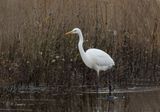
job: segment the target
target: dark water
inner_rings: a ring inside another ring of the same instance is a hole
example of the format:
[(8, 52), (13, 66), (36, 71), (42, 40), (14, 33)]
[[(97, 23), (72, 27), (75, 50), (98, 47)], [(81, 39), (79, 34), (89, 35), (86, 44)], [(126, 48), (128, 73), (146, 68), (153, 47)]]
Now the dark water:
[(114, 97), (108, 97), (108, 92), (107, 88), (105, 89), (100, 89), (99, 95), (97, 96), (96, 92), (92, 90), (81, 88), (77, 91), (77, 87), (73, 87), (71, 91), (61, 91), (65, 88), (59, 86), (58, 88), (42, 85), (44, 86), (37, 86), (39, 87), (31, 86), (22, 86), (18, 87), (12, 86), (4, 88), (5, 87), (1, 88), (0, 95), (0, 112), (99, 112), (152, 112), (160, 112), (160, 92), (159, 88), (155, 87), (137, 87), (125, 89), (116, 89), (112, 91), (112, 96)]

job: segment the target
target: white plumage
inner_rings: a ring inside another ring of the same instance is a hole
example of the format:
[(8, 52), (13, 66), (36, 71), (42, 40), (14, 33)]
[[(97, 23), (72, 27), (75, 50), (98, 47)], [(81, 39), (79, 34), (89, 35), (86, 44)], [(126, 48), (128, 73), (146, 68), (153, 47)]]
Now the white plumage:
[(91, 68), (96, 70), (97, 71), (105, 71), (109, 69), (114, 65), (114, 61), (113, 60), (108, 54), (101, 50), (97, 49), (88, 49), (86, 52), (87, 57), (91, 60), (92, 66)]
[(83, 36), (81, 30), (79, 28), (75, 28), (71, 31), (66, 33), (66, 35), (71, 34), (78, 34), (79, 36), (79, 41), (78, 45), (79, 51), (83, 61), (87, 67), (88, 67), (97, 71), (97, 75), (99, 76), (99, 72), (101, 71), (105, 71), (111, 68), (113, 68), (111, 67), (115, 65), (115, 64), (112, 58), (105, 52), (99, 49), (93, 48), (89, 49), (85, 52), (83, 48)]
[[(98, 80), (97, 83), (97, 97), (98, 95), (98, 86), (99, 84), (98, 85), (99, 79), (99, 71), (105, 71), (109, 69), (113, 66), (115, 65), (115, 64), (112, 58), (105, 52), (99, 49), (94, 49), (96, 48), (89, 49), (85, 52), (83, 48), (83, 36), (81, 30), (79, 28), (75, 28), (71, 31), (66, 33), (66, 35), (71, 34), (77, 34), (79, 35), (79, 39), (78, 48), (83, 61), (87, 67), (88, 67), (97, 71)], [(97, 103), (97, 112), (99, 112), (99, 103)], [(111, 91), (110, 88), (109, 90)]]

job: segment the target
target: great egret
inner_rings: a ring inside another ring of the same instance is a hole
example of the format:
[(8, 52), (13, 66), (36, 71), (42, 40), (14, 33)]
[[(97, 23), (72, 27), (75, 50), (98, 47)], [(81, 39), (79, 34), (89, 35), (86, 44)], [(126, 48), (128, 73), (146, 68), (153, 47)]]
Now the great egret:
[[(73, 30), (66, 33), (65, 34), (65, 35), (72, 34), (78, 34), (79, 38), (78, 48), (83, 61), (87, 67), (90, 67), (88, 68), (96, 70), (97, 74), (97, 97), (98, 97), (99, 79), (99, 72), (101, 71), (105, 71), (111, 68), (115, 65), (115, 63), (111, 57), (105, 52), (99, 49), (93, 48), (89, 49), (85, 52), (83, 48), (83, 36), (81, 30), (78, 28), (74, 28)], [(97, 103), (97, 109), (98, 109), (97, 111), (99, 112), (99, 103)], [(109, 85), (109, 91), (111, 91), (111, 85)]]
[(97, 95), (98, 93), (98, 89), (99, 73), (101, 71), (105, 71), (111, 68), (115, 65), (115, 63), (111, 57), (105, 52), (99, 49), (93, 48), (89, 49), (85, 52), (83, 48), (83, 36), (81, 30), (78, 28), (74, 28), (73, 30), (66, 33), (65, 34), (65, 35), (72, 34), (78, 34), (79, 38), (78, 48), (83, 61), (87, 67), (90, 67), (88, 68), (96, 70), (98, 78), (97, 85)]

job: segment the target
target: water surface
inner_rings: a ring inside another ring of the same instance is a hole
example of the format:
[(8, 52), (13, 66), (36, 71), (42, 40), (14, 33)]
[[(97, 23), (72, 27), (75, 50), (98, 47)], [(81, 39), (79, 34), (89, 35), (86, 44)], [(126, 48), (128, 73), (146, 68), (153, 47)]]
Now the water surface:
[(31, 86), (21, 86), (16, 89), (12, 86), (4, 88), (1, 88), (0, 99), (0, 111), (5, 112), (98, 112), (96, 111), (105, 112), (159, 112), (160, 110), (160, 105), (159, 107), (160, 101), (160, 91), (158, 87), (134, 87), (126, 89), (116, 89), (112, 91), (112, 96), (114, 97), (108, 97), (108, 92), (107, 88), (100, 89), (99, 92), (98, 98), (97, 99), (97, 94), (94, 90), (83, 88), (72, 87), (72, 89), (67, 91), (64, 91), (66, 87), (60, 86), (55, 87), (45, 86), (43, 85), (38, 87), (30, 85)]

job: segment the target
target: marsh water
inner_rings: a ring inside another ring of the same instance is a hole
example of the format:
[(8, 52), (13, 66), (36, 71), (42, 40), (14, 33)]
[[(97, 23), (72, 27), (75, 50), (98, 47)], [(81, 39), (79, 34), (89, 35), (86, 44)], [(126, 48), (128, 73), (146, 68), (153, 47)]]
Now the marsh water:
[[(160, 86), (160, 13), (160, 4), (159, 0), (75, 0), (0, 0), (0, 112), (160, 112), (160, 91), (158, 86)], [(77, 49), (78, 37), (74, 36), (70, 38), (66, 38), (65, 33), (78, 26), (82, 31), (84, 36), (84, 49), (86, 50), (93, 47), (107, 52), (112, 57), (116, 64), (114, 68), (105, 72), (102, 72), (99, 81), (100, 86), (98, 95), (96, 92), (97, 75), (95, 71), (91, 70), (85, 66)], [(109, 97), (109, 92), (107, 87), (110, 80), (112, 84), (112, 93)]]
[(54, 87), (53, 86), (45, 85), (43, 85), (45, 84), (37, 86), (31, 85), (26, 86), (22, 85), (18, 87), (14, 85), (1, 88), (0, 99), (0, 112), (98, 112), (96, 111), (103, 112), (159, 112), (160, 110), (160, 92), (159, 87), (153, 86), (155, 87), (135, 87), (124, 89), (116, 89), (112, 90), (112, 97), (108, 97), (108, 89), (106, 88), (100, 89), (99, 92), (98, 97), (96, 91), (93, 90), (95, 89), (86, 89), (86, 86), (80, 87), (70, 87), (72, 89), (65, 91), (64, 91), (67, 87), (58, 85)]

